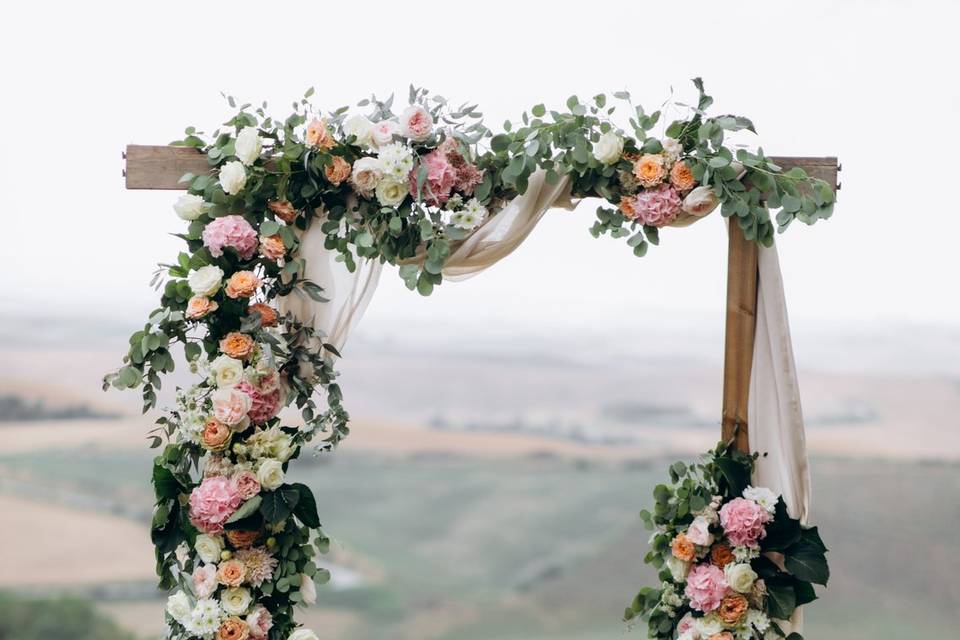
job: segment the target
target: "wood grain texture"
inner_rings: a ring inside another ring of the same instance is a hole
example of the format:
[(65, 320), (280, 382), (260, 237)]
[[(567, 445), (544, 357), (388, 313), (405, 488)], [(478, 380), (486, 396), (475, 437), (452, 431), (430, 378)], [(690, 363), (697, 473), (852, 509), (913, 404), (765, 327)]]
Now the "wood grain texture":
[(756, 324), (758, 277), (758, 244), (746, 240), (738, 224), (729, 224), (729, 240), (723, 390), (722, 421), (722, 438), (725, 442), (735, 438), (736, 449), (749, 454), (748, 403)]
[[(126, 165), (124, 173), (127, 189), (182, 190), (186, 188), (186, 184), (178, 182), (185, 173), (199, 175), (208, 172), (210, 168), (204, 155), (195, 149), (182, 147), (139, 145), (128, 145), (124, 156)], [(839, 168), (836, 157), (774, 157), (770, 159), (785, 170), (797, 166), (804, 168), (809, 175), (824, 180), (836, 189)]]

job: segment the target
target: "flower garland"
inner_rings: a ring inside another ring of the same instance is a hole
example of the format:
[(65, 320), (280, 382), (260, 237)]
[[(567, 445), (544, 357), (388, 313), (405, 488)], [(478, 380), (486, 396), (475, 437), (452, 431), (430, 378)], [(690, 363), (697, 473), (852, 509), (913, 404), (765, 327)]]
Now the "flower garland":
[(699, 462), (689, 466), (680, 461), (670, 467), (671, 482), (654, 488), (655, 511), (641, 511), (641, 518), (654, 532), (645, 562), (659, 568), (660, 588), (643, 587), (624, 614), (628, 622), (639, 616), (647, 620), (650, 638), (689, 640), (768, 640), (774, 638), (803, 639), (797, 632), (787, 636), (781, 627), (797, 607), (817, 599), (812, 584), (826, 585), (829, 575), (824, 546), (816, 527), (806, 527), (788, 515), (783, 498), (767, 488), (749, 486), (757, 454), (747, 456), (722, 443)]
[[(762, 152), (724, 147), (725, 132), (754, 128), (748, 119), (733, 116), (707, 117), (705, 111), (712, 101), (697, 78), (698, 101), (686, 119), (674, 121), (660, 138), (649, 135), (661, 116), (633, 105), (625, 91), (613, 96), (629, 105), (630, 134), (613, 124), (614, 111), (602, 93), (586, 104), (571, 96), (565, 113), (534, 106), (516, 126), (507, 121), (504, 132), (493, 136), (473, 104), (452, 109), (446, 100), (411, 86), (408, 106), (398, 116), (392, 112), (393, 98), (362, 100), (369, 115), (349, 115), (346, 107), (315, 118), (309, 103), (310, 90), (281, 121), (248, 104), (209, 137), (190, 127), (176, 144), (203, 151), (211, 171), (181, 178), (188, 190), (173, 207), (188, 226), (180, 236), (188, 246), (172, 264), (161, 264), (153, 283), (162, 290), (160, 306), (131, 338), (123, 368), (104, 377), (104, 388), (142, 388), (144, 412), (155, 406), (162, 375), (174, 371), (173, 346), (179, 343), (198, 382), (177, 392), (176, 405), (158, 420), (151, 446), (165, 445), (152, 468), (156, 505), (151, 531), (162, 589), (175, 589), (167, 606), (168, 639), (313, 640), (314, 632), (296, 626), (293, 607), (315, 600), (314, 584), (329, 577), (312, 559), (328, 547), (311, 490), (284, 478), (289, 464), (321, 432), (317, 450), (331, 450), (350, 431), (334, 366), (338, 351), (311, 327), (278, 312), (276, 300), (297, 290), (323, 303), (323, 288), (305, 278), (305, 260), (299, 254), (301, 232), (318, 223), (328, 247), (352, 270), (358, 257), (398, 264), (407, 286), (427, 296), (442, 281), (442, 268), (453, 247), (527, 188), (532, 172), (543, 169), (548, 184), (569, 177), (573, 196), (604, 199), (590, 233), (624, 238), (638, 257), (659, 241), (658, 230), (684, 217), (702, 217), (722, 203), (722, 214), (735, 218), (747, 237), (765, 245), (773, 241), (770, 208), (781, 208), (776, 220), (783, 230), (796, 218), (809, 224), (831, 215), (834, 196), (829, 186), (795, 168), (783, 174)], [(304, 425), (292, 425), (278, 416), (285, 405), (299, 408)], [(317, 407), (313, 392), (323, 390), (326, 407)]]

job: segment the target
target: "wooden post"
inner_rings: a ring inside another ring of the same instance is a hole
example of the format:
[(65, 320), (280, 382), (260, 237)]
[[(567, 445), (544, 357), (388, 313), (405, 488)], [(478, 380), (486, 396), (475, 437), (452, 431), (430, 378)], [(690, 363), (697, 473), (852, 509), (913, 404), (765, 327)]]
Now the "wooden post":
[(735, 220), (731, 220), (729, 226), (729, 240), (723, 392), (722, 425), (722, 438), (724, 442), (734, 439), (736, 449), (749, 454), (748, 403), (756, 324), (758, 276), (758, 245), (754, 242), (747, 240)]

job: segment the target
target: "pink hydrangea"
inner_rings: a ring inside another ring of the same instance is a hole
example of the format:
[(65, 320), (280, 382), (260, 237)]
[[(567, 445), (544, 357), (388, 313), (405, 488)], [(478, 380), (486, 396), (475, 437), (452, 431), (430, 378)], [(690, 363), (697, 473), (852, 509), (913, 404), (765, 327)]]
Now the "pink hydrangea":
[(764, 526), (771, 520), (771, 515), (762, 507), (754, 501), (738, 497), (723, 505), (719, 512), (720, 521), (727, 537), (733, 545), (738, 546), (756, 547), (758, 541), (766, 535)]
[(709, 563), (705, 563), (693, 567), (687, 577), (687, 582), (684, 593), (689, 600), (691, 608), (705, 613), (717, 610), (728, 590), (723, 570)]
[[(421, 195), (424, 201), (430, 206), (441, 206), (448, 200), (452, 190), (457, 181), (457, 172), (444, 153), (437, 149), (424, 156), (421, 161), (428, 171)], [(410, 173), (409, 180), (410, 192), (413, 197), (417, 197), (417, 169)]]
[(222, 476), (206, 477), (191, 493), (189, 500), (190, 505), (189, 516), (191, 523), (203, 532), (210, 534), (222, 532), (224, 523), (237, 509), (243, 500), (235, 484), (228, 478)]
[(666, 226), (675, 220), (681, 211), (682, 201), (677, 191), (672, 187), (666, 184), (662, 184), (656, 187), (643, 190), (635, 196), (633, 203), (636, 218), (644, 224), (656, 227)]
[(249, 223), (240, 215), (229, 215), (212, 220), (203, 230), (202, 237), (204, 245), (208, 248), (212, 256), (217, 257), (222, 256), (224, 248), (229, 247), (235, 249), (242, 259), (247, 260), (253, 257), (258, 245), (257, 233)]
[(249, 396), (251, 400), (251, 405), (247, 415), (254, 424), (260, 424), (264, 423), (277, 415), (281, 407), (282, 401), (280, 389), (276, 388), (272, 391), (266, 392), (245, 381), (238, 384), (235, 388)]

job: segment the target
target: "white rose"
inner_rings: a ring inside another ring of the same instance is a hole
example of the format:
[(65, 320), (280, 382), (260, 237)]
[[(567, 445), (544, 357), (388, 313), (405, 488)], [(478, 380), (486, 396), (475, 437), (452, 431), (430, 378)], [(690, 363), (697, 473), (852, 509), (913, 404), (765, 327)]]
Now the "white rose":
[(666, 562), (667, 567), (674, 581), (679, 583), (685, 581), (690, 570), (690, 563), (679, 559), (672, 555), (667, 557)]
[(368, 198), (372, 196), (375, 190), (382, 179), (383, 173), (381, 164), (379, 159), (371, 157), (364, 157), (356, 161), (353, 165), (350, 181), (357, 193)]
[(780, 496), (768, 488), (762, 487), (756, 487), (748, 486), (743, 492), (743, 498), (754, 501), (771, 514), (775, 512), (776, 505)]
[(393, 141), (393, 136), (400, 133), (398, 124), (393, 121), (386, 120), (374, 124), (371, 129), (371, 141), (374, 147), (380, 147), (388, 144)]
[(710, 186), (699, 186), (692, 190), (684, 199), (682, 205), (682, 209), (687, 213), (699, 217), (703, 217), (713, 211), (719, 203), (719, 199)]
[(749, 593), (758, 577), (749, 564), (731, 563), (724, 568), (724, 573), (726, 581), (731, 588), (740, 593)]
[(175, 556), (177, 560), (180, 567), (184, 568), (189, 558), (189, 546), (186, 541), (181, 541), (179, 545), (175, 548)]
[(194, 548), (202, 561), (206, 563), (210, 563), (218, 561), (223, 548), (222, 539), (218, 536), (213, 536), (206, 534), (201, 534), (196, 537)]
[(347, 119), (343, 125), (343, 131), (346, 136), (356, 136), (355, 144), (361, 147), (369, 147), (372, 143), (372, 136), (373, 124), (367, 117), (360, 115), (354, 115)]
[(241, 587), (227, 588), (220, 596), (222, 609), (229, 615), (241, 616), (246, 614), (252, 601), (252, 598), (248, 589)]
[(182, 591), (178, 591), (170, 596), (167, 601), (166, 608), (167, 613), (176, 621), (182, 625), (190, 618), (192, 608), (188, 596)]
[(710, 613), (699, 618), (695, 618), (695, 623), (697, 630), (702, 637), (708, 638), (723, 631), (723, 624), (719, 617), (716, 613)]
[(301, 573), (300, 576), (300, 585), (299, 589), (304, 603), (311, 605), (316, 603), (317, 596), (315, 584), (312, 577), (308, 576), (307, 574)]
[(259, 135), (255, 127), (244, 127), (238, 134), (235, 143), (235, 155), (243, 164), (249, 166), (259, 157), (263, 146), (262, 139)]
[(273, 443), (272, 448), (276, 458), (282, 462), (287, 461), (293, 454), (295, 449), (291, 438), (284, 434), (277, 438)]
[(203, 215), (206, 209), (206, 204), (204, 200), (201, 196), (192, 194), (186, 194), (179, 197), (173, 207), (178, 216), (182, 219), (192, 221)]
[(674, 138), (666, 137), (662, 140), (663, 153), (669, 164), (674, 163), (683, 154), (683, 148), (680, 142)]
[(242, 163), (238, 161), (229, 161), (222, 166), (220, 171), (219, 180), (221, 186), (226, 194), (230, 195), (234, 195), (242, 191), (246, 183), (247, 178), (246, 171)]
[(188, 276), (188, 284), (194, 295), (201, 296), (211, 296), (219, 290), (224, 273), (219, 267), (213, 265), (209, 265), (200, 268)]
[(608, 131), (600, 136), (599, 140), (594, 145), (593, 154), (596, 159), (603, 164), (608, 165), (618, 161), (623, 151), (623, 140), (615, 131)]
[(243, 375), (244, 369), (243, 362), (225, 355), (220, 355), (210, 363), (210, 370), (214, 377), (217, 386), (222, 388), (234, 386), (243, 380)]
[(257, 470), (257, 478), (260, 483), (262, 488), (268, 490), (274, 490), (283, 484), (284, 480), (284, 472), (280, 461), (273, 459), (267, 459), (260, 464)]
[(698, 515), (690, 525), (686, 533), (687, 537), (695, 544), (701, 546), (709, 546), (714, 542), (714, 537), (709, 531), (710, 524), (707, 518)]
[(319, 640), (318, 636), (312, 630), (304, 628), (296, 629), (289, 637), (288, 635), (288, 640)]
[(402, 203), (408, 193), (407, 185), (391, 180), (382, 180), (377, 186), (375, 191), (377, 199), (382, 206), (397, 206)]

